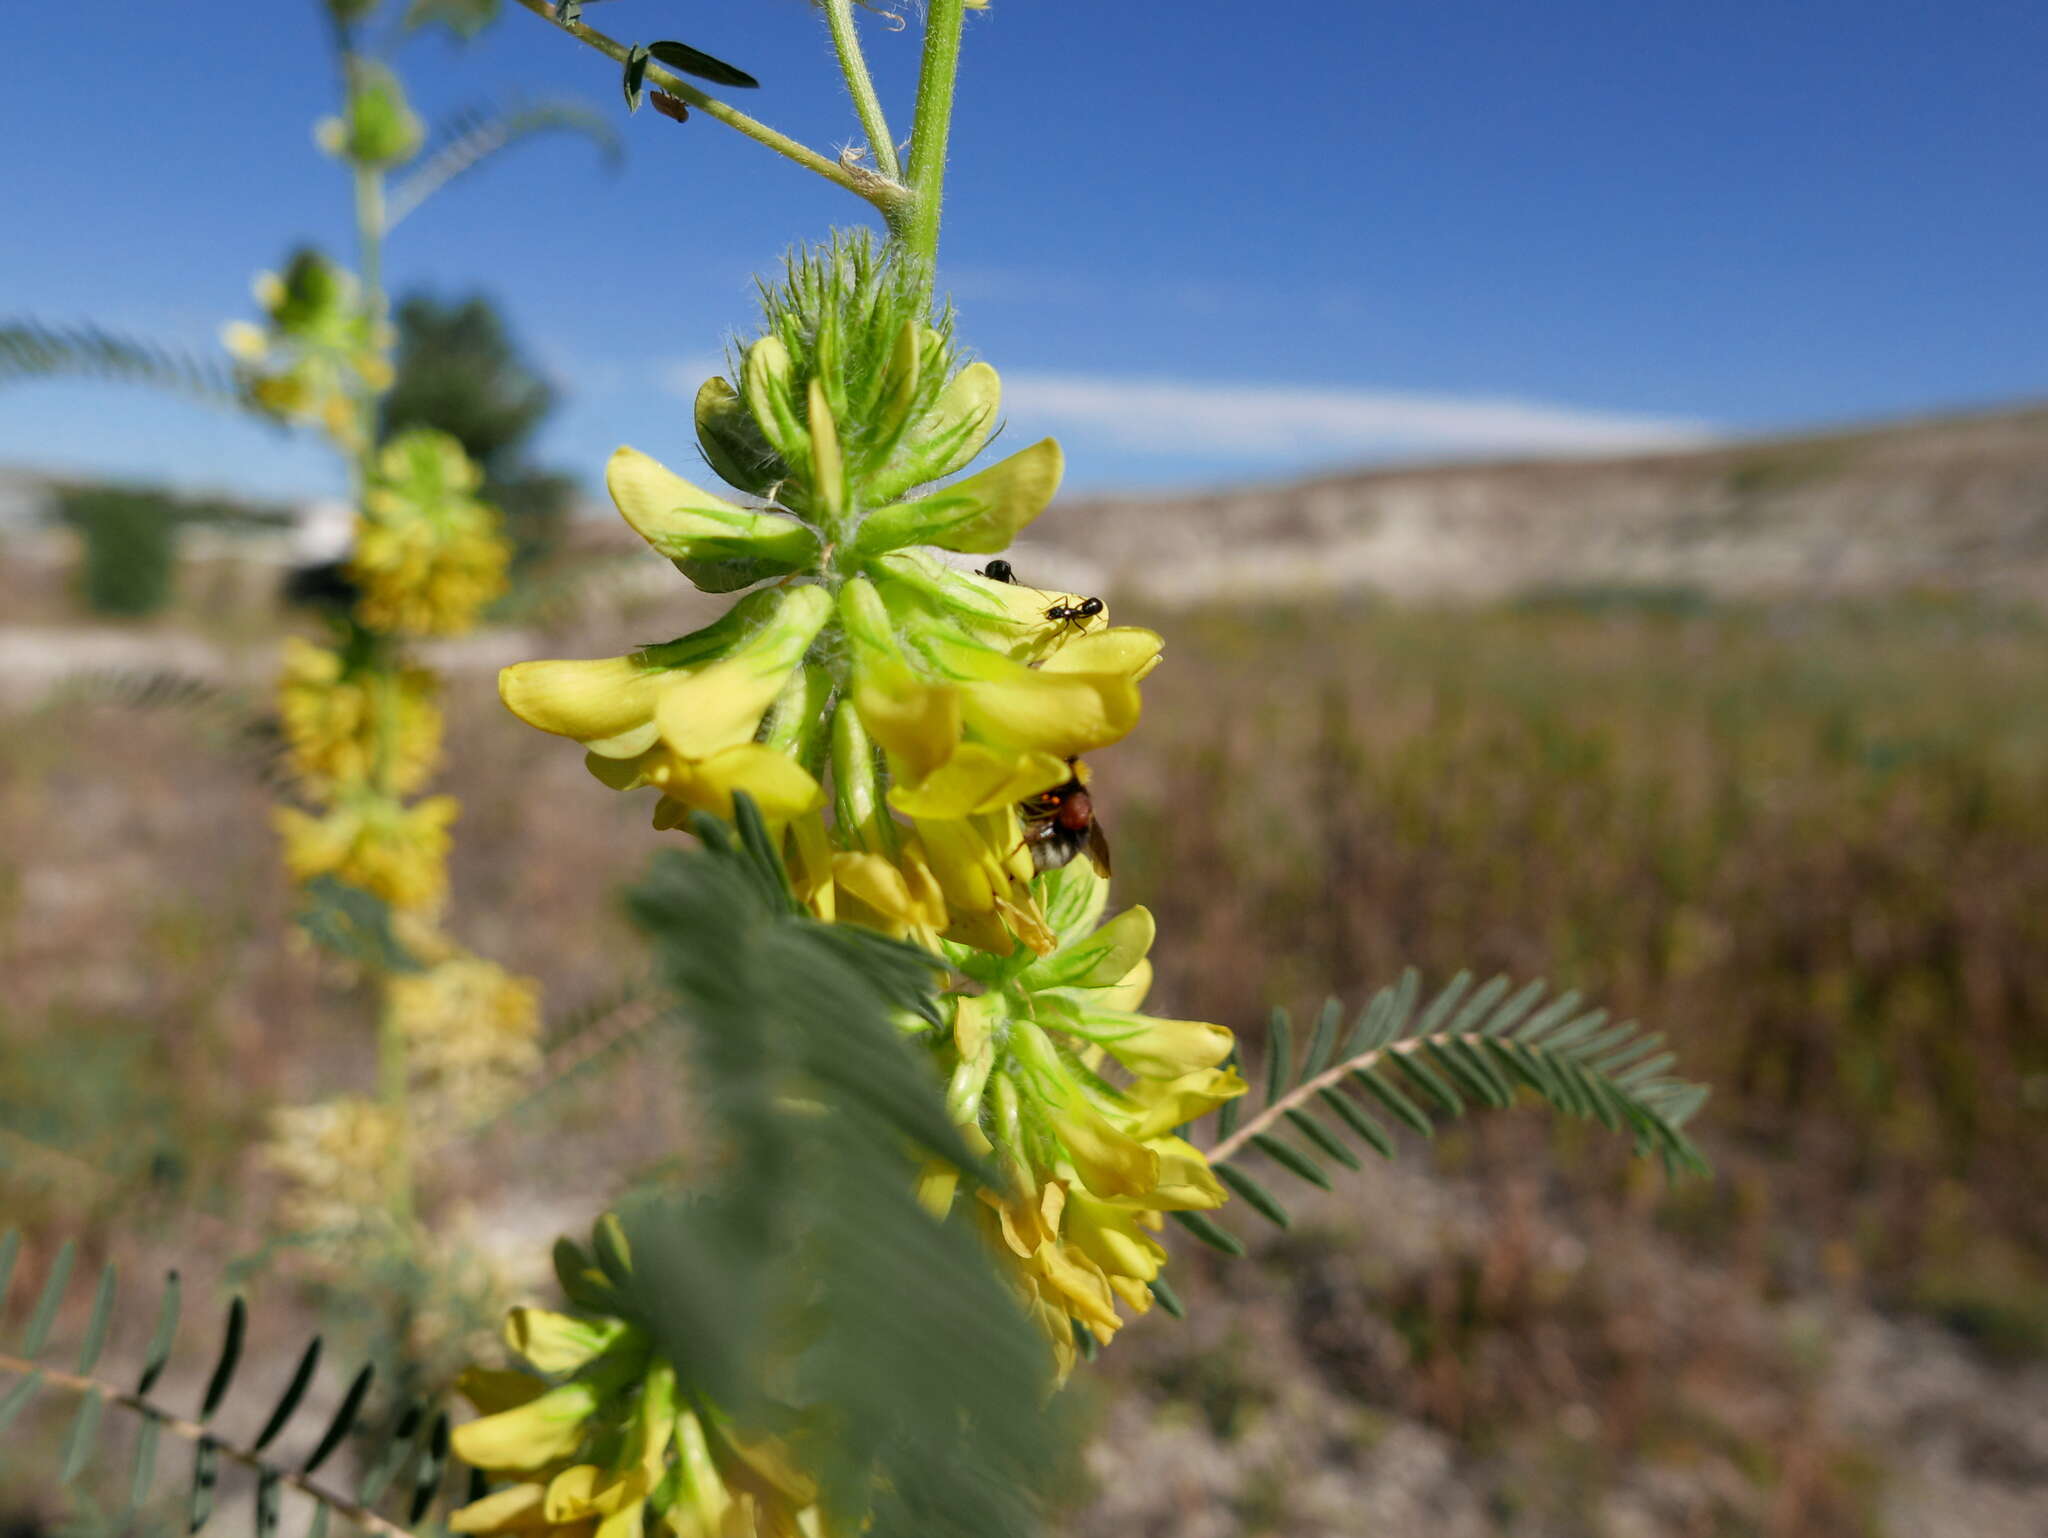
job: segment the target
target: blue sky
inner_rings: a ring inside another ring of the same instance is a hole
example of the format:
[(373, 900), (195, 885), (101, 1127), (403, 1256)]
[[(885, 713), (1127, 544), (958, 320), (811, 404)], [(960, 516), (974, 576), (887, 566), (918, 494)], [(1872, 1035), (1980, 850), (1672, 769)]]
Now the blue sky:
[[(1004, 373), (1012, 436), (1060, 435), (1078, 487), (1166, 486), (1266, 478), (1383, 458), (1589, 449), (1872, 418), (2048, 395), (2048, 8), (2034, 3), (1489, 3), (1248, 6), (1239, 0), (1000, 0), (970, 23), (942, 264), (969, 342)], [(248, 279), (303, 238), (348, 248), (346, 178), (310, 141), (333, 87), (314, 0), (209, 7), (146, 0), (13, 6), (0, 101), (0, 314), (99, 322), (202, 349), (248, 305)], [(479, 44), (415, 41), (399, 62), (426, 117), (507, 97), (578, 93), (615, 114), (629, 146), (624, 170), (608, 176), (587, 144), (562, 138), (509, 155), (427, 206), (394, 237), (393, 286), (489, 291), (569, 396), (541, 450), (590, 481), (622, 440), (683, 466), (694, 463), (686, 399), (729, 330), (752, 320), (749, 280), (790, 242), (863, 217), (864, 205), (704, 119), (625, 118), (614, 65), (513, 8)], [(332, 490), (339, 477), (319, 448), (139, 391), (69, 383), (0, 394), (0, 460), (279, 494)], [(742, 106), (821, 147), (856, 137), (819, 20), (803, 0), (618, 0), (588, 8), (590, 22), (625, 38), (679, 37), (750, 69), (765, 82)], [(900, 134), (914, 75), (915, 37), (869, 22), (870, 51)]]

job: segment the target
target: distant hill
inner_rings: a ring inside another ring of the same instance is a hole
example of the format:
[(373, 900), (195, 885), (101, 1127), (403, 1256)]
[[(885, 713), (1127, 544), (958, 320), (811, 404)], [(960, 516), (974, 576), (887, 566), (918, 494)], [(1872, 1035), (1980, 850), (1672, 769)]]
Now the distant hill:
[(1029, 581), (1162, 601), (1369, 593), (1416, 598), (1480, 598), (1573, 589), (1686, 589), (1721, 597), (1844, 596), (1933, 587), (2048, 600), (2048, 405), (1836, 432), (1618, 457), (1381, 468), (1248, 489), (1169, 496), (1061, 500), (1034, 525), (1016, 563)]

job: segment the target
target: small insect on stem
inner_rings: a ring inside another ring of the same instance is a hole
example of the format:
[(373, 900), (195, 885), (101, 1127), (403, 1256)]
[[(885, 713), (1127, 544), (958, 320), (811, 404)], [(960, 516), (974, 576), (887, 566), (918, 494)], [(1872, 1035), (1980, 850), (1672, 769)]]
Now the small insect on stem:
[(1015, 585), (1017, 580), (1012, 566), (1007, 560), (997, 559), (990, 562), (977, 573), (988, 580)]
[(680, 123), (687, 121), (689, 113), (687, 104), (681, 99), (657, 89), (649, 92), (648, 98), (652, 106), (662, 115)]

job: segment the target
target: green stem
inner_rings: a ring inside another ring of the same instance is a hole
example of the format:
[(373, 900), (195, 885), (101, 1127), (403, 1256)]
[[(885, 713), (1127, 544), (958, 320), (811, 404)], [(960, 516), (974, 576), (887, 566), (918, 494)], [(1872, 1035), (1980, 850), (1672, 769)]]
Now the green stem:
[(387, 1172), (387, 1203), (389, 1212), (402, 1231), (410, 1229), (415, 1210), (410, 1105), (410, 1066), (408, 1046), (391, 996), (393, 978), (384, 977), (379, 1002), (378, 1048), (379, 1102), (394, 1119), (392, 1147)]
[(900, 236), (901, 246), (916, 267), (927, 299), (933, 289), (949, 131), (956, 85), (966, 0), (928, 0), (923, 54), (912, 128), (907, 180), (911, 200), (908, 217)]
[[(714, 98), (676, 74), (656, 64), (648, 64), (645, 79), (733, 129), (871, 203), (893, 224), (907, 196), (902, 186), (886, 178), (834, 160)], [(519, 4), (555, 27), (622, 64), (630, 52), (628, 46), (583, 24), (557, 21), (550, 0), (518, 0)]]
[(895, 144), (861, 49), (851, 0), (823, 0), (823, 7), (851, 97), (879, 172), (894, 182), (902, 179)]

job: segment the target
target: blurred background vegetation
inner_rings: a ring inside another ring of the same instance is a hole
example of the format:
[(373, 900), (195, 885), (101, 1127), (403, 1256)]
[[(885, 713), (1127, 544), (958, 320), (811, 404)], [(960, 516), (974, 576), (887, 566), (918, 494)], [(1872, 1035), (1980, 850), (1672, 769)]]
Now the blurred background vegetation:
[[(1142, 732), (1095, 764), (1121, 892), (1159, 915), (1159, 1007), (1232, 1024), (1255, 1054), (1265, 1009), (1362, 996), (1405, 964), (1548, 977), (1663, 1030), (1715, 1097), (1695, 1129), (1719, 1173), (1673, 1190), (1598, 1132), (1529, 1114), (1463, 1124), (1344, 1185), (1237, 1263), (1182, 1245), (1186, 1324), (1155, 1315), (1103, 1358), (1085, 1388), (1099, 1432), (1074, 1533), (2025, 1534), (2047, 1489), (2048, 1235), (2036, 1175), (2048, 1105), (2048, 625), (2036, 610), (1913, 594), (1835, 605), (1713, 603), (1693, 593), (1602, 588), (1479, 606), (1273, 605), (1117, 613), (1170, 636)], [(347, 1054), (365, 999), (319, 986), (324, 964), (296, 943), (248, 734), (281, 618), (173, 606), (162, 632), (209, 640), (221, 665), (205, 707), (15, 670), (0, 773), (0, 1196), (46, 1242), (125, 1214), (137, 1263), (214, 1265), (261, 1250), (268, 1188), (248, 1156), (267, 1106), (367, 1075)], [(613, 577), (450, 654), (448, 782), (464, 795), (454, 901), (479, 940), (542, 978), (558, 1011), (543, 1094), (485, 1127), (453, 1130), (428, 1171), (436, 1222), (475, 1246), (487, 1270), (416, 1316), (422, 1350), (475, 1340), (491, 1295), (534, 1285), (547, 1239), (689, 1145), (689, 1100), (665, 1059), (650, 1072), (618, 984), (643, 966), (615, 897), (653, 845), (642, 807), (589, 786), (575, 756), (498, 709), (490, 669), (517, 656), (598, 654), (696, 624), (691, 598), (618, 554)], [(515, 445), (535, 398), (514, 386), (474, 407), (481, 437)], [(419, 334), (503, 340), (470, 309), (423, 307)], [(527, 563), (529, 596), (578, 559), (576, 531)], [(428, 376), (403, 409), (435, 410)], [(310, 1259), (271, 1255), (285, 1280)]]

